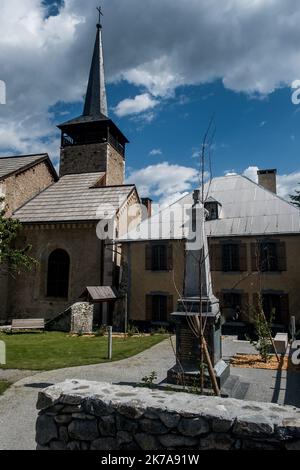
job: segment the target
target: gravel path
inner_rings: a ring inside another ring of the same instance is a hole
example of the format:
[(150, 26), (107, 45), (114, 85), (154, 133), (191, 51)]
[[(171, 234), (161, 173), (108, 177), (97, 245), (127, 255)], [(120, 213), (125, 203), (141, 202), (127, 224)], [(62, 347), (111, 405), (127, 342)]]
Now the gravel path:
[(82, 379), (115, 383), (130, 382), (140, 382), (145, 375), (149, 376), (153, 370), (158, 374), (158, 383), (165, 379), (167, 370), (174, 365), (175, 359), (169, 339), (133, 357), (117, 362), (70, 368), (38, 373), (32, 376), (23, 378), (14, 384), (0, 399), (0, 450), (28, 450), (35, 449), (35, 425), (37, 414), (35, 407), (39, 390), (55, 383), (61, 382), (67, 379)]

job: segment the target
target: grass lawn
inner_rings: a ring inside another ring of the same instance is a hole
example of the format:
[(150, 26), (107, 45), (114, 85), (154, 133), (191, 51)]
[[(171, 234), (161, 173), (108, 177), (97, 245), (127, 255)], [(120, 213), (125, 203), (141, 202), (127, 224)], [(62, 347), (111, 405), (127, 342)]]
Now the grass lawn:
[[(6, 356), (7, 364), (1, 367), (5, 369), (50, 370), (74, 366), (94, 364), (104, 362), (108, 362), (107, 357), (107, 343), (108, 341), (106, 337), (71, 337), (64, 333), (52, 332), (46, 332), (44, 333), (29, 333), (8, 335), (4, 334), (0, 334), (0, 339), (6, 343)], [(153, 336), (146, 336), (123, 338), (113, 338), (113, 360), (120, 360), (137, 354), (149, 348), (165, 339), (167, 335), (157, 335)]]
[(0, 381), (0, 395), (4, 393), (7, 388), (9, 388), (10, 384), (9, 382), (5, 381)]

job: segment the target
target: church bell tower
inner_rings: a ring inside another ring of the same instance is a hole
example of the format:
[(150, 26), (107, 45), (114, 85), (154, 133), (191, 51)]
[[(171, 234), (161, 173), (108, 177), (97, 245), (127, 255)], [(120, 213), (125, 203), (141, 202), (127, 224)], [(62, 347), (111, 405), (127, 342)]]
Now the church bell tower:
[(128, 141), (121, 131), (108, 116), (107, 99), (106, 94), (102, 40), (101, 9), (99, 9), (99, 18), (93, 55), (83, 112), (82, 115), (58, 126), (61, 132), (60, 175), (99, 172), (105, 173), (103, 184), (107, 186), (124, 184), (125, 168), (125, 147)]

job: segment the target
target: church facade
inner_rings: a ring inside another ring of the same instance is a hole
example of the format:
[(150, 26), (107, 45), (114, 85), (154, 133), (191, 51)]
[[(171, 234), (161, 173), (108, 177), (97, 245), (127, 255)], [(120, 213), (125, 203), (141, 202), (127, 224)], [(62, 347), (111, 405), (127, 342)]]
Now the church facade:
[[(108, 116), (104, 72), (102, 41), (102, 26), (98, 24), (95, 44), (84, 107), (82, 115), (58, 126), (61, 131), (61, 151), (59, 180), (56, 176), (35, 195), (31, 195), (12, 211), (12, 217), (18, 219), (23, 227), (20, 239), (21, 244), (29, 244), (33, 247), (30, 254), (37, 262), (31, 272), (22, 274), (16, 278), (7, 277), (2, 294), (4, 306), (0, 312), (1, 321), (5, 323), (14, 318), (44, 318), (50, 320), (56, 317), (78, 300), (87, 286), (111, 286), (117, 290), (120, 282), (120, 253), (106, 240), (99, 236), (99, 222), (104, 220), (114, 228), (110, 238), (126, 233), (128, 221), (127, 217), (130, 207), (140, 203), (135, 186), (124, 184), (125, 172), (125, 148), (128, 140)], [(108, 304), (104, 303), (96, 312), (96, 323), (111, 323), (112, 313)]]

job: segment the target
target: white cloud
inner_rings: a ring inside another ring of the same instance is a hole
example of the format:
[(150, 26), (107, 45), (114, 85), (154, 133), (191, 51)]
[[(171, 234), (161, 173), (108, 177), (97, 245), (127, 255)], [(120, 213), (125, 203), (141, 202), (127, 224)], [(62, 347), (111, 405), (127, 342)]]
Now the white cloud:
[[(178, 86), (206, 83), (218, 78), (230, 89), (256, 95), (270, 93), (276, 88), (300, 78), (299, 44), (300, 40), (300, 5), (298, 0), (206, 0), (190, 0), (186, 3), (179, 0), (125, 0), (105, 0), (103, 6), (105, 11), (104, 26), (105, 65), (108, 83), (125, 80), (142, 88), (137, 98), (122, 101), (117, 107), (121, 115), (143, 112), (147, 121), (153, 119), (153, 113), (148, 113), (161, 99), (171, 97)], [(89, 0), (87, 9), (85, 0), (66, 0), (58, 15), (45, 18), (45, 11), (40, 0), (1, 0), (0, 31), (0, 80), (5, 81), (7, 89), (7, 104), (0, 107), (0, 153), (28, 152), (37, 147), (44, 152), (47, 141), (52, 149), (58, 134), (53, 124), (49, 108), (59, 101), (73, 103), (81, 100), (85, 90), (95, 34), (96, 10), (99, 0)], [(55, 156), (60, 151), (57, 146)]]
[(243, 171), (243, 175), (247, 177), (257, 183), (258, 181), (258, 177), (257, 173), (259, 169), (257, 166), (250, 166)]
[(152, 149), (149, 153), (149, 156), (161, 156), (162, 154), (162, 150), (158, 148), (156, 148)]
[(278, 194), (283, 197), (287, 199), (289, 199), (289, 195), (294, 193), (296, 189), (299, 190), (300, 176), (300, 171), (284, 175), (278, 175), (277, 180)]
[(198, 171), (194, 168), (177, 165), (166, 162), (155, 165), (151, 165), (142, 169), (133, 171), (130, 174), (127, 180), (128, 183), (135, 183), (141, 196), (151, 196), (163, 203), (176, 200), (183, 194), (191, 190), (199, 181)]
[(143, 93), (145, 94), (138, 95), (134, 98), (125, 99), (118, 104), (114, 109), (115, 114), (119, 117), (122, 117), (130, 115), (138, 114), (152, 109), (160, 103), (155, 99), (148, 93)]

